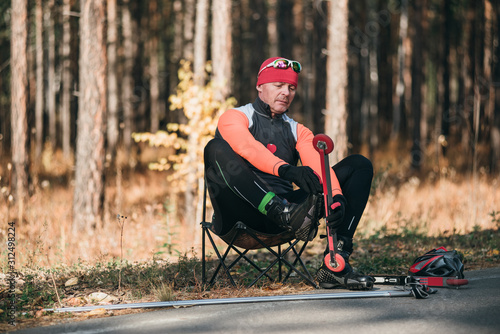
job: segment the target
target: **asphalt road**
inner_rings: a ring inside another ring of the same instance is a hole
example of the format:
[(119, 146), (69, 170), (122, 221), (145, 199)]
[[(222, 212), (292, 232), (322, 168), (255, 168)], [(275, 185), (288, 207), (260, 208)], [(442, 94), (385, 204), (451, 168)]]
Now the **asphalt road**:
[[(15, 333), (144, 333), (281, 333), (358, 333), (454, 333), (500, 333), (500, 267), (485, 270), (465, 272), (470, 284), (459, 289), (441, 288), (427, 299), (418, 300), (411, 297), (315, 300), (287, 301), (186, 307), (159, 309), (158, 311), (96, 319), (47, 327), (40, 327), (17, 331)], [(395, 290), (388, 286), (375, 286), (380, 290)], [(332, 290), (318, 290), (317, 293), (331, 293)], [(333, 290), (338, 293), (347, 292), (342, 290)]]

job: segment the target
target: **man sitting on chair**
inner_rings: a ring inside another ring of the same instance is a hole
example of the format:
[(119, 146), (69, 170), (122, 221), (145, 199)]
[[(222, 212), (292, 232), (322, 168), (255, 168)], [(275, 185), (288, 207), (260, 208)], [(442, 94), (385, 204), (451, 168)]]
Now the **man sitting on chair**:
[[(239, 221), (258, 231), (273, 234), (286, 230), (295, 233), (295, 237), (302, 240), (311, 240), (316, 236), (311, 226), (324, 212), (317, 210), (323, 203), (322, 194), (320, 157), (312, 143), (314, 135), (307, 127), (295, 121), (286, 114), (295, 96), (301, 66), (299, 62), (277, 57), (263, 61), (258, 73), (257, 86), (258, 96), (254, 102), (224, 112), (219, 119), (215, 138), (208, 143), (204, 151), (206, 181), (214, 211), (213, 224), (217, 234), (224, 235)], [(329, 213), (328, 226), (337, 230), (339, 251), (346, 263), (345, 269), (340, 272), (332, 272), (325, 264), (318, 270), (317, 277), (319, 285), (324, 288), (342, 287), (352, 289), (367, 289), (372, 287), (373, 281), (371, 277), (358, 274), (347, 262), (353, 250), (352, 239), (368, 200), (373, 174), (372, 162), (360, 155), (350, 155), (331, 168), (332, 195), (336, 209)], [(300, 189), (294, 190), (292, 182)], [(328, 254), (328, 244), (324, 255)], [(299, 159), (302, 166), (297, 166)]]

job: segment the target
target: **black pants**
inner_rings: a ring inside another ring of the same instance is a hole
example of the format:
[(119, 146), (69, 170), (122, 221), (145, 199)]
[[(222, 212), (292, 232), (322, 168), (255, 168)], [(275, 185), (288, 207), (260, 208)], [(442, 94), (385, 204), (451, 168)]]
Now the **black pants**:
[[(214, 224), (217, 234), (223, 235), (231, 229), (237, 221), (241, 221), (256, 230), (267, 233), (276, 233), (282, 230), (278, 227), (257, 209), (267, 192), (274, 190), (251, 170), (246, 161), (234, 152), (226, 141), (219, 139), (213, 139), (207, 145), (204, 152), (205, 166), (205, 175), (209, 193), (214, 210)], [(336, 174), (347, 203), (346, 212), (344, 222), (337, 232), (340, 235), (351, 238), (354, 234), (366, 205), (369, 196), (373, 174), (373, 168), (371, 162), (361, 155), (350, 155), (332, 167)], [(307, 193), (300, 189), (289, 193), (277, 195), (291, 202), (299, 203), (307, 197)]]

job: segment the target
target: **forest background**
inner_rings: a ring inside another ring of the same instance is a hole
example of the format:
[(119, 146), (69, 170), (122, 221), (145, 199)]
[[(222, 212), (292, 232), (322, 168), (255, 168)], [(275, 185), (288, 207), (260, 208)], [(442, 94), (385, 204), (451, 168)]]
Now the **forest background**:
[[(318, 0), (148, 0), (20, 0), (0, 2), (0, 225), (0, 241), (8, 240), (8, 226), (16, 225), (17, 266), (41, 266), (123, 256), (133, 262), (157, 256), (172, 258), (193, 248), (199, 252), (203, 186), (203, 146), (213, 135), (218, 115), (231, 106), (254, 101), (256, 74), (263, 59), (277, 55), (302, 62), (297, 94), (289, 114), (317, 133), (325, 132), (335, 140), (334, 162), (350, 153), (362, 153), (372, 160), (376, 171), (370, 200), (358, 234), (368, 236), (386, 229), (417, 229), (427, 234), (460, 233), (497, 227), (500, 217), (500, 75), (499, 16), (500, 0), (411, 1), (407, 0), (322, 1)], [(2, 272), (6, 268), (7, 250), (2, 249)]]

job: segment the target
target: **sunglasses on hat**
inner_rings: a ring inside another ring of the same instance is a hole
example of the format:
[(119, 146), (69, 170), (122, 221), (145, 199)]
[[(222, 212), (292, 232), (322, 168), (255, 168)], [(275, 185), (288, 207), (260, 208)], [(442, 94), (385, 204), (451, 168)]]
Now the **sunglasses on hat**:
[(277, 59), (267, 65), (259, 71), (258, 76), (259, 76), (261, 72), (267, 68), (272, 67), (276, 68), (277, 69), (286, 69), (290, 67), (297, 73), (301, 73), (302, 67), (300, 63), (296, 61), (285, 59)]

